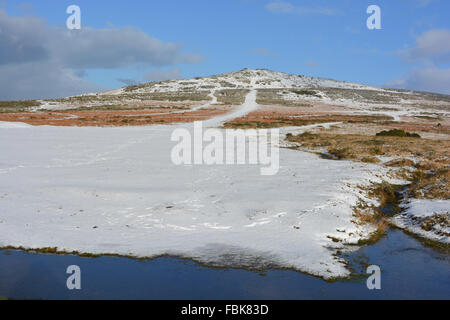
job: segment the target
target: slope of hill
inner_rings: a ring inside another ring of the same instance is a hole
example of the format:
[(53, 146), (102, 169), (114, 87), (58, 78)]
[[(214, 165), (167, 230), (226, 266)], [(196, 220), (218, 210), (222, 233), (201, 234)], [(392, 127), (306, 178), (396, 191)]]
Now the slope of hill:
[(295, 75), (272, 71), (264, 69), (242, 69), (244, 70), (208, 77), (196, 78), (184, 80), (176, 80), (160, 82), (153, 82), (121, 89), (105, 94), (142, 93), (168, 92), (179, 91), (190, 91), (238, 89), (263, 89), (286, 88), (332, 88), (349, 89), (382, 90), (378, 88), (354, 83), (311, 77), (300, 75)]

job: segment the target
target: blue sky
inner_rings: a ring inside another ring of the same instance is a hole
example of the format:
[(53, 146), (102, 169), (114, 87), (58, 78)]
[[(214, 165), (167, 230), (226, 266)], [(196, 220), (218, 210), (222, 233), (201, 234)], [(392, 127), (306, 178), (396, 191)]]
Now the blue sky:
[[(81, 7), (83, 28), (118, 30), (131, 27), (143, 32), (150, 38), (156, 38), (165, 43), (177, 43), (182, 54), (196, 55), (197, 59), (183, 59), (155, 65), (150, 61), (136, 61), (127, 65), (95, 66), (83, 67), (72, 71), (85, 80), (105, 88), (116, 88), (124, 85), (123, 79), (131, 81), (157, 80), (165, 75), (183, 77), (204, 76), (239, 70), (243, 68), (266, 68), (277, 71), (323, 77), (382, 86), (388, 85), (398, 87), (445, 92), (442, 82), (450, 79), (450, 49), (446, 46), (434, 50), (436, 42), (441, 43), (447, 39), (447, 32), (450, 28), (450, 2), (446, 0), (342, 0), (338, 1), (312, 0), (273, 1), (253, 0), (232, 0), (222, 1), (206, 0), (176, 1), (171, 0), (161, 1), (135, 0), (124, 1), (86, 0), (28, 0), (27, 2), (15, 1), (5, 1), (1, 4), (8, 17), (40, 18), (46, 26), (64, 28), (67, 17), (66, 8), (74, 3)], [(366, 10), (371, 3), (381, 7), (382, 30), (368, 30), (366, 26), (367, 15)], [(419, 52), (418, 39), (431, 47)]]

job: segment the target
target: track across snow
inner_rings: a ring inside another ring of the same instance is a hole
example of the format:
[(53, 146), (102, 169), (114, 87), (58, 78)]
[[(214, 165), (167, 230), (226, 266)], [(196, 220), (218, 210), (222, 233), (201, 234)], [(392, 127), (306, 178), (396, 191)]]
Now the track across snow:
[(228, 121), (238, 118), (242, 117), (256, 110), (257, 110), (258, 106), (256, 102), (256, 97), (257, 93), (256, 90), (251, 90), (247, 95), (244, 103), (233, 111), (227, 114), (209, 119), (211, 120), (204, 121), (204, 125), (208, 127), (218, 126)]

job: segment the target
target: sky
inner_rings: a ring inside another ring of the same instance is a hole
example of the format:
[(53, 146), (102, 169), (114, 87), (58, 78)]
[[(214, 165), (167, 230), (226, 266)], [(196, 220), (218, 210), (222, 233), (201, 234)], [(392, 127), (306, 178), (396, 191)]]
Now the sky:
[[(378, 86), (438, 92), (450, 94), (450, 0), (291, 0), (287, 1), (269, 0), (192, 0), (188, 1), (114, 0), (32, 0), (24, 1), (0, 0), (0, 100), (50, 98), (107, 90), (143, 82), (214, 75), (249, 68), (266, 68), (271, 70), (361, 83)], [(81, 8), (81, 30), (67, 30), (66, 22), (70, 15), (65, 12), (71, 4)], [(378, 5), (381, 10), (381, 30), (368, 30), (366, 22), (370, 15), (366, 12), (369, 5)]]

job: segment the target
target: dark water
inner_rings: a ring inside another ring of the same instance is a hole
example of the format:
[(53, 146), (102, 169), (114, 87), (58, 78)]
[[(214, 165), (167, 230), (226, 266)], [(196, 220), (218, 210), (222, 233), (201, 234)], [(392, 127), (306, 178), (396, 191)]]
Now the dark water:
[[(368, 264), (380, 265), (382, 272), (382, 291), (369, 291), (366, 286), (367, 275), (356, 275), (351, 280), (328, 283), (320, 279), (292, 271), (269, 270), (264, 274), (244, 270), (228, 269), (224, 270), (204, 267), (193, 262), (170, 258), (162, 258), (149, 261), (138, 261), (126, 258), (105, 257), (99, 258), (83, 258), (72, 256), (49, 255), (26, 253), (18, 251), (0, 251), (0, 296), (18, 299), (348, 299), (450, 299), (450, 256), (448, 252), (440, 252), (422, 245), (422, 243), (398, 230), (391, 230), (386, 238), (373, 245), (365, 247), (350, 255), (351, 267), (360, 272), (365, 270)], [(66, 268), (70, 265), (79, 265), (82, 271), (82, 291), (69, 291), (66, 287)]]

